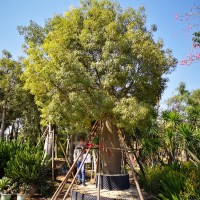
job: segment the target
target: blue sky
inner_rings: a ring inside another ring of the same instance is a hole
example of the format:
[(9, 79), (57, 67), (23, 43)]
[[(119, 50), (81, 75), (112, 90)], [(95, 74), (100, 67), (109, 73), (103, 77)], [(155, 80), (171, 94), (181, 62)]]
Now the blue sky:
[[(29, 21), (32, 20), (43, 26), (45, 20), (52, 17), (56, 14), (62, 14), (68, 9), (70, 5), (79, 6), (79, 0), (0, 0), (0, 51), (6, 49), (10, 51), (17, 60), (17, 57), (22, 55), (22, 51), (21, 46), (23, 42), (23, 38), (18, 33), (16, 27), (20, 25), (28, 25)], [(155, 39), (162, 38), (165, 44), (165, 48), (169, 48), (173, 50), (174, 56), (179, 60), (184, 59), (188, 53), (192, 45), (191, 34), (187, 34), (184, 30), (185, 24), (177, 21), (175, 18), (176, 13), (186, 13), (196, 2), (196, 6), (200, 4), (200, 0), (129, 0), (117, 0), (123, 8), (130, 7), (130, 6), (137, 9), (140, 5), (146, 7), (147, 21), (148, 28), (151, 24), (155, 24), (158, 26), (158, 30), (155, 34)], [(168, 98), (173, 94), (176, 87), (178, 86), (179, 82), (185, 82), (189, 90), (200, 88), (200, 61), (190, 66), (182, 66), (178, 65), (175, 71), (168, 76), (169, 80), (168, 85), (163, 95), (162, 102)]]

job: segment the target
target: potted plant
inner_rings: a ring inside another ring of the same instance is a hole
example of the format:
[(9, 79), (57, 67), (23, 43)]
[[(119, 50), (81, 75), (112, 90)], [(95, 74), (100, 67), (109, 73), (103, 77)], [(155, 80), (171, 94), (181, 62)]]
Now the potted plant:
[(29, 191), (29, 185), (27, 185), (23, 183), (24, 184), (19, 185), (18, 187), (17, 200), (25, 200), (26, 199), (27, 191)]
[(10, 200), (12, 195), (11, 193), (10, 195), (11, 190), (12, 190), (11, 186), (11, 182), (10, 179), (9, 179), (5, 177), (4, 176), (1, 180), (0, 178), (0, 188), (1, 196), (1, 200)]

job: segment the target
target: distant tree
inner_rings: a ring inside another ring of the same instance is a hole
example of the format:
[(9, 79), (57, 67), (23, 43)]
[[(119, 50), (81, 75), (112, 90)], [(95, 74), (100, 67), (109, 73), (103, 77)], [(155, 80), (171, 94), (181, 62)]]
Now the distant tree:
[(37, 138), (40, 128), (40, 114), (36, 105), (34, 101), (34, 96), (29, 93), (28, 91), (24, 90), (24, 83), (21, 78), (23, 71), (23, 66), (21, 62), (13, 60), (10, 52), (4, 50), (2, 53), (2, 57), (0, 60), (0, 102), (1, 122), (1, 128), (0, 133), (1, 139), (4, 139), (4, 133), (6, 129), (10, 126), (10, 139), (17, 139), (20, 126), (20, 131), (28, 135), (34, 136)]
[[(199, 143), (200, 139), (199, 135), (200, 121), (200, 91), (199, 89), (189, 92), (186, 88), (185, 83), (180, 83), (178, 89), (177, 87), (178, 94), (173, 96), (167, 101), (168, 109), (164, 111), (161, 119), (166, 123), (161, 124), (163, 130), (162, 132), (167, 136), (169, 141), (174, 145), (173, 151), (177, 153), (179, 147), (182, 149), (186, 156), (188, 148), (192, 152), (199, 158), (200, 152)], [(170, 121), (174, 121), (173, 123), (169, 123)], [(168, 150), (170, 148), (166, 146)]]
[(185, 115), (185, 107), (186, 109), (188, 99), (190, 94), (188, 90), (186, 90), (186, 86), (184, 82), (181, 82), (176, 90), (178, 93), (170, 98), (168, 99), (166, 103), (167, 103), (168, 109), (170, 111), (175, 111), (179, 113), (181, 115)]
[(187, 109), (188, 115), (188, 119), (192, 125), (194, 125), (196, 129), (199, 128), (200, 128), (200, 89), (198, 89), (191, 92), (191, 93), (188, 100), (188, 105)]
[(5, 50), (4, 49), (2, 53), (2, 57), (0, 60), (0, 82), (1, 102), (1, 111), (2, 115), (1, 119), (1, 123), (0, 138), (3, 139), (4, 139), (4, 132), (6, 128), (7, 116), (10, 104), (11, 101), (13, 97), (17, 92), (19, 80), (20, 77), (18, 76), (20, 75), (22, 71), (21, 72), (22, 69), (20, 64), (12, 59), (12, 57), (11, 53)]

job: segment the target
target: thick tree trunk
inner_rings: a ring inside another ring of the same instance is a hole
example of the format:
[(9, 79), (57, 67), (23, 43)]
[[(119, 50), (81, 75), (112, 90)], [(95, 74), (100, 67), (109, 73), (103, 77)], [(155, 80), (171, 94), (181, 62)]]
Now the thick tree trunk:
[(120, 144), (117, 128), (111, 121), (112, 120), (104, 120), (103, 122), (102, 120), (101, 135), (101, 144), (99, 145), (102, 145), (101, 156), (102, 166), (103, 174), (110, 174), (108, 175), (116, 174), (120, 174), (121, 172), (121, 161), (122, 157), (120, 148)]
[(6, 127), (6, 116), (7, 118), (6, 113), (6, 102), (5, 104), (2, 111), (2, 120), (0, 134), (0, 139), (4, 140), (2, 139), (4, 139), (4, 134)]

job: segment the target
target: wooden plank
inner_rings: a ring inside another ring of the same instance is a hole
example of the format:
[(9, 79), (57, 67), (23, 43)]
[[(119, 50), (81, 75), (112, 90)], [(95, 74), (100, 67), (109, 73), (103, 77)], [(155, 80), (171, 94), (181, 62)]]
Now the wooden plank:
[(48, 129), (52, 132), (49, 134), (52, 134), (52, 180), (53, 182), (55, 178), (54, 169), (54, 144), (55, 140), (54, 142), (55, 138), (54, 130), (51, 131), (51, 128)]

